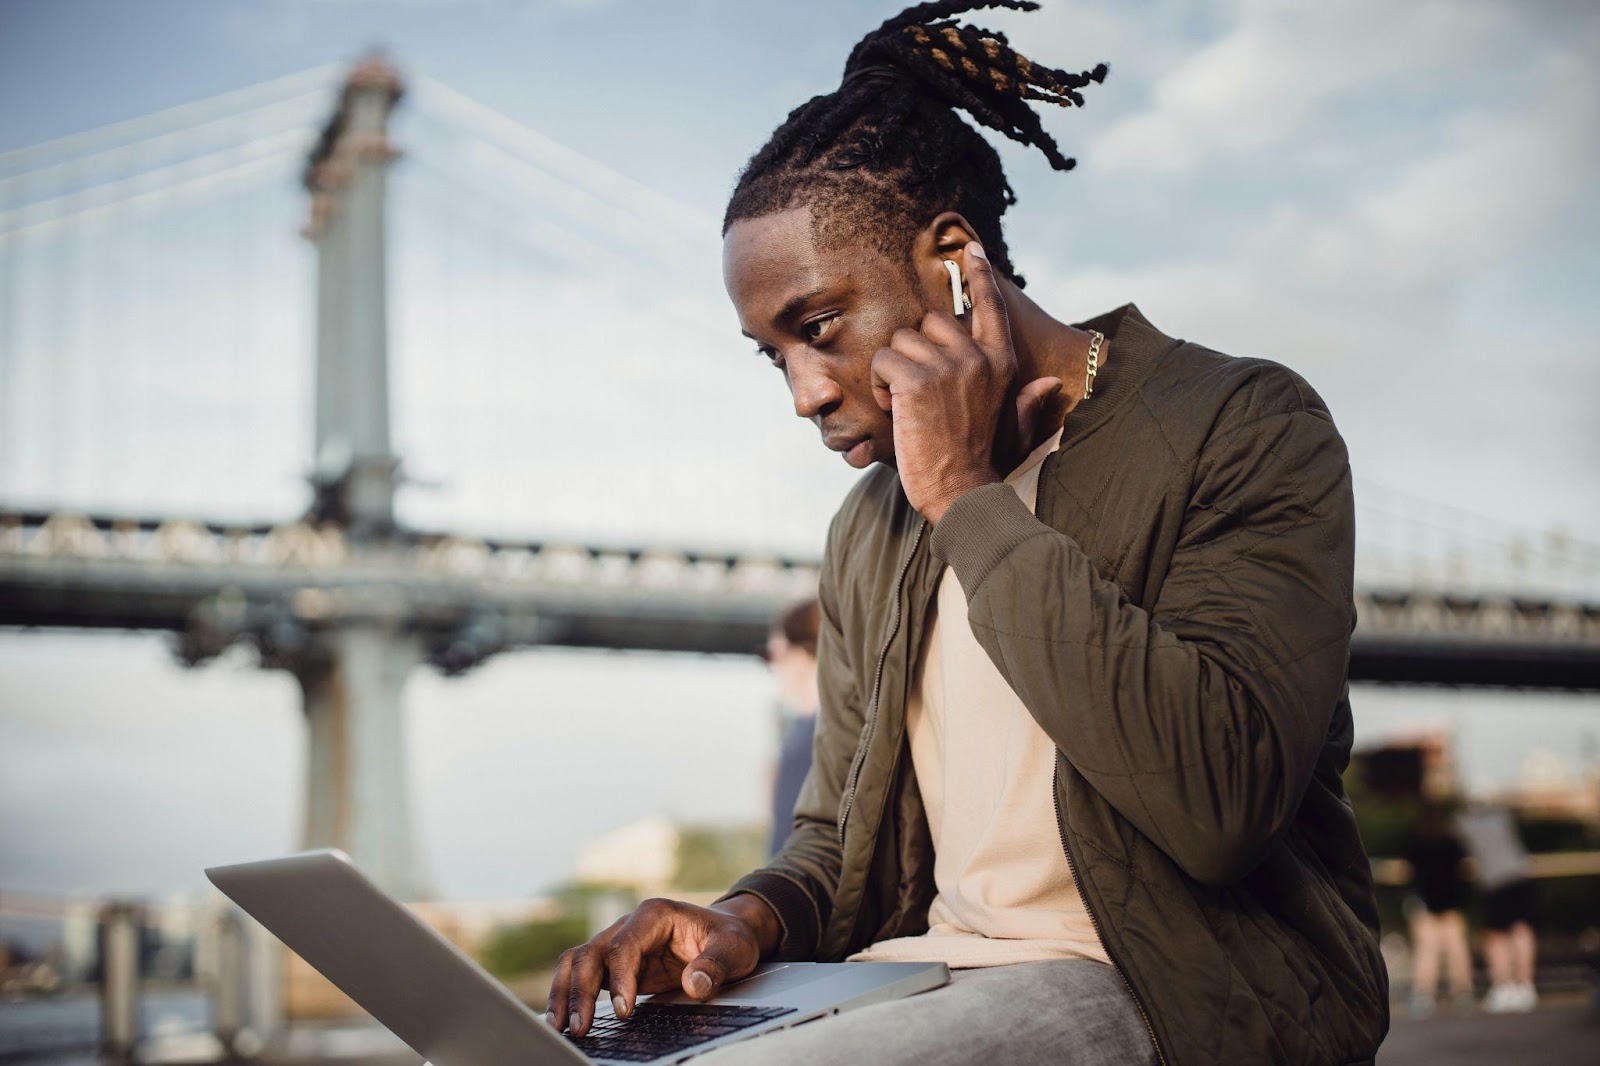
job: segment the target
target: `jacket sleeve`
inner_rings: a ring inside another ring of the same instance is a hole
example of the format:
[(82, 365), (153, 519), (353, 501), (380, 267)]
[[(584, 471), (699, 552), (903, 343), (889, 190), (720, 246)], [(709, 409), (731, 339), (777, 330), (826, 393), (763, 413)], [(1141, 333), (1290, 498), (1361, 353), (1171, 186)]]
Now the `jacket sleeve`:
[(1347, 450), (1327, 411), (1293, 372), (1275, 365), (1227, 401), (1199, 453), (1179, 539), (1157, 600), (1144, 610), (1100, 574), (1074, 540), (1036, 519), (1008, 485), (987, 485), (952, 505), (934, 530), (932, 550), (952, 566), (968, 600), (973, 634), (1058, 748), (1094, 789), (1193, 878), (1213, 886), (1237, 881), (1258, 865), (1274, 836), (1292, 820), (1314, 770), (1334, 710), (1344, 693), (1353, 625), (1354, 514)]
[(796, 800), (793, 829), (785, 844), (766, 866), (741, 878), (719, 900), (745, 891), (760, 897), (775, 911), (784, 930), (775, 958), (784, 961), (814, 960), (829, 917), (843, 862), (838, 833), (838, 816), (842, 795), (864, 722), (863, 704), (852, 659), (856, 652), (842, 632), (837, 594), (841, 560), (836, 535), (842, 519), (834, 518), (820, 572), (818, 663), (820, 704), (812, 763)]

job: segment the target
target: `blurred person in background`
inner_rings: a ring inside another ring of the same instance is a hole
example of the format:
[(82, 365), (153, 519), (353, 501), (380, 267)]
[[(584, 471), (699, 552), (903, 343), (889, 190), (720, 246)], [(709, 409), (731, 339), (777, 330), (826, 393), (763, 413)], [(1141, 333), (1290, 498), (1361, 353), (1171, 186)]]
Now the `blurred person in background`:
[(814, 598), (792, 606), (776, 618), (768, 637), (765, 658), (778, 683), (779, 740), (771, 794), (771, 830), (769, 838), (769, 857), (780, 851), (792, 828), (794, 806), (803, 781), (810, 768), (819, 700), (817, 672), (818, 606)]
[[(797, 106), (742, 171), (723, 218), (724, 283), (756, 356), (782, 375), (792, 406), (861, 477), (831, 522), (819, 578), (819, 712), (814, 756), (784, 848), (707, 907), (655, 898), (561, 957), (548, 996), (549, 1024), (584, 1039), (602, 987), (625, 1019), (641, 994), (673, 989), (704, 1001), (764, 961), (944, 961), (953, 971), (948, 985), (709, 1052), (705, 1066), (804, 1062), (1134, 1064), (1219, 1062), (1371, 1063), (1390, 1022), (1371, 871), (1342, 782), (1353, 737), (1347, 666), (1354, 622), (1354, 505), (1347, 449), (1322, 398), (1300, 374), (1270, 359), (1234, 357), (1160, 332), (1132, 303), (1071, 323), (1025, 293), (1000, 221), (1014, 197), (998, 152), (962, 115), (1072, 169), (1033, 105), (1077, 106), (1108, 71), (1052, 69), (1014, 50), (1006, 37), (951, 18), (976, 7), (1036, 8), (1020, 0), (952, 1), (908, 7), (853, 48), (838, 86)], [(1054, 253), (1086, 269), (1116, 249), (1074, 245)]]
[(1457, 816), (1457, 827), (1475, 867), (1475, 879), (1481, 894), (1485, 929), (1482, 945), (1491, 983), (1483, 1008), (1494, 1013), (1531, 1011), (1537, 1004), (1534, 976), (1536, 957), (1536, 942), (1532, 924), (1537, 904), (1537, 888), (1531, 877), (1531, 860), (1520, 838), (1511, 811), (1503, 806), (1474, 802)]
[(1435, 801), (1425, 801), (1407, 840), (1403, 856), (1409, 862), (1418, 905), (1409, 913), (1413, 948), (1413, 972), (1410, 1005), (1412, 1015), (1423, 1018), (1434, 1013), (1441, 968), (1447, 978), (1450, 997), (1458, 1008), (1472, 1005), (1472, 968), (1463, 908), (1467, 891), (1460, 869), (1466, 853), (1443, 807)]

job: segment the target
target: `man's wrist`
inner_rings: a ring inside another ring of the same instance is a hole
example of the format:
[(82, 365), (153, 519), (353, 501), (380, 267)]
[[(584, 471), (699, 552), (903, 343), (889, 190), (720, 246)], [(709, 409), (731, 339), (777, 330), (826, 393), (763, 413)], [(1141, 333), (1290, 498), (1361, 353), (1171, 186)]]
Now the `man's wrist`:
[(986, 485), (1000, 483), (1002, 479), (991, 470), (983, 470), (964, 475), (942, 490), (927, 506), (922, 512), (931, 525), (937, 525), (948, 509), (969, 492)]
[(751, 928), (760, 946), (760, 956), (764, 959), (776, 952), (782, 936), (782, 925), (772, 907), (754, 893), (741, 892), (711, 905), (710, 909), (741, 919)]
[(970, 603), (994, 568), (1019, 544), (1036, 536), (1057, 533), (1033, 514), (1011, 486), (999, 482), (969, 491), (944, 515), (945, 521), (935, 524), (930, 545), (933, 555), (953, 569)]

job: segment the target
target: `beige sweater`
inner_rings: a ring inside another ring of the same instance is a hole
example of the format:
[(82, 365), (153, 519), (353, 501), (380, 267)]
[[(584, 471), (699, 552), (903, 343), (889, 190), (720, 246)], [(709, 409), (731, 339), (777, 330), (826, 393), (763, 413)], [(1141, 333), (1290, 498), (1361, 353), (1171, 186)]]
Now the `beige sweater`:
[[(936, 895), (929, 908), (927, 934), (880, 941), (849, 957), (849, 961), (942, 961), (953, 967), (974, 967), (1068, 957), (1109, 961), (1079, 896), (1058, 833), (1051, 794), (1055, 748), (972, 635), (967, 619), (966, 596), (948, 566), (940, 579), (936, 609), (908, 694), (907, 729), (915, 773), (934, 841)], [(1040, 462), (1061, 443), (1058, 431), (1006, 479), (1031, 510), (1034, 506)]]

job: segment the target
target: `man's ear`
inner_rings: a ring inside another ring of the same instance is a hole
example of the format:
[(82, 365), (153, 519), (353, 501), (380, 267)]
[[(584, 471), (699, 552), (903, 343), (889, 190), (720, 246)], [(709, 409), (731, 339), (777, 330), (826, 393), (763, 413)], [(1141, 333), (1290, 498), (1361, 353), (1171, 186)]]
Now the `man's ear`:
[(968, 243), (979, 239), (972, 227), (959, 212), (946, 211), (939, 214), (925, 226), (914, 243), (913, 260), (917, 276), (924, 290), (925, 301), (928, 306), (949, 310), (950, 278), (943, 263), (947, 261), (962, 262), (961, 253)]
[(931, 220), (926, 229), (933, 251), (942, 258), (951, 259), (957, 258), (959, 253), (970, 242), (979, 240), (975, 230), (960, 213), (946, 210)]

